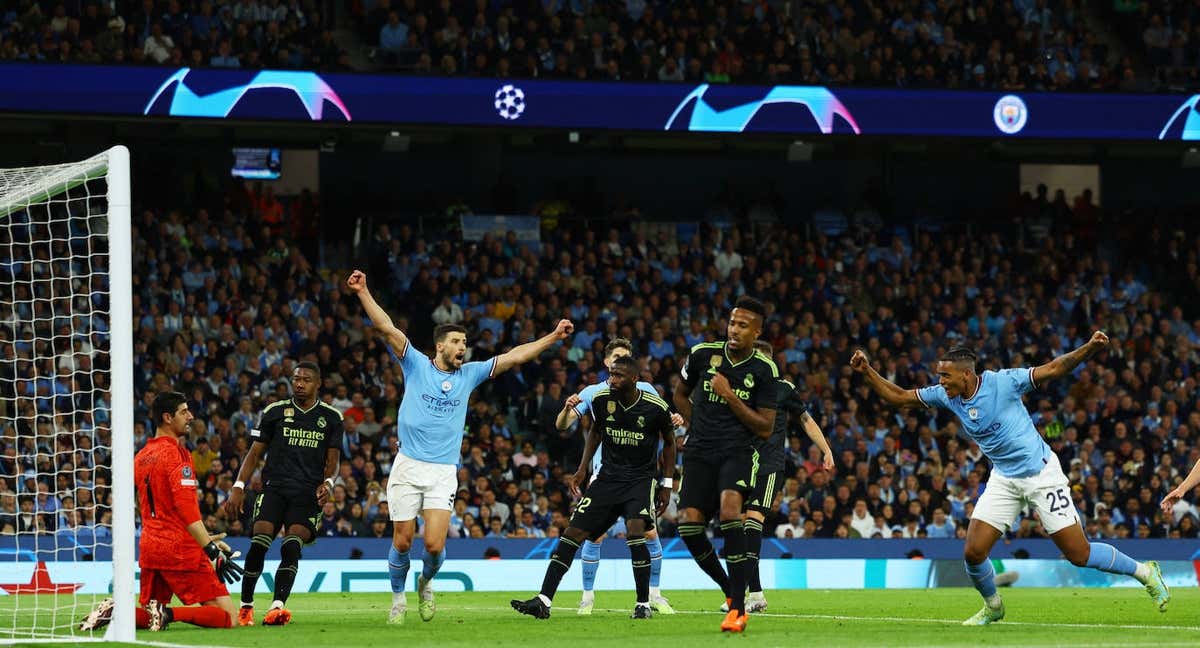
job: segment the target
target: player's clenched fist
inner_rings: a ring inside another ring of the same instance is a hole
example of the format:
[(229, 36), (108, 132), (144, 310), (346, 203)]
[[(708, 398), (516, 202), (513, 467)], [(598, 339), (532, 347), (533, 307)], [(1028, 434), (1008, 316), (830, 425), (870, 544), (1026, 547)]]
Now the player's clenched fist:
[(857, 349), (853, 354), (850, 360), (850, 365), (853, 370), (860, 373), (865, 371), (869, 365), (869, 361), (867, 356), (863, 350)]
[(561, 341), (572, 334), (574, 329), (573, 323), (570, 320), (564, 319), (559, 321), (554, 332), (555, 336)]
[(366, 279), (366, 275), (360, 270), (355, 269), (347, 279), (347, 285), (348, 289), (355, 293), (357, 293), (367, 288)]
[(1093, 353), (1102, 350), (1110, 344), (1110, 338), (1102, 331), (1095, 331), (1089, 341), (1089, 345), (1092, 349)]

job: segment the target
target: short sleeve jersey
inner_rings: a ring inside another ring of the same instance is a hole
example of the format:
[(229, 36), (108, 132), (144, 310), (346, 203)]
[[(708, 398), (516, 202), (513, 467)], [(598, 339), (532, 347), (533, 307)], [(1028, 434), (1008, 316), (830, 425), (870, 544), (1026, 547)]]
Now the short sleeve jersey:
[(711, 380), (718, 372), (725, 375), (736, 396), (752, 409), (773, 409), (777, 406), (779, 373), (774, 362), (762, 353), (755, 352), (736, 363), (730, 360), (725, 342), (699, 344), (692, 348), (681, 374), (686, 384), (692, 388), (691, 402), (693, 407), (691, 424), (688, 432), (687, 451), (712, 456), (716, 456), (753, 447), (756, 437), (737, 417), (724, 399), (717, 395), (711, 388)]
[[(608, 385), (605, 381), (585, 387), (579, 394), (581, 402), (574, 407), (576, 414), (580, 416), (591, 414), (591, 404), (597, 393), (608, 389)], [(593, 457), (591, 468), (591, 474), (598, 475), (603, 464), (603, 454), (599, 449)], [(658, 391), (649, 383), (642, 381), (637, 381), (636, 386), (639, 390), (658, 397)]]
[(134, 477), (137, 490), (142, 529), (139, 545), (139, 565), (143, 569), (193, 571), (211, 568), (203, 551), (187, 530), (188, 525), (201, 520), (198, 504), (195, 470), (190, 452), (173, 437), (153, 437), (135, 457)]
[(994, 470), (1002, 476), (1012, 478), (1026, 477), (1040, 473), (1046, 464), (1051, 450), (1036, 429), (1021, 399), (1022, 395), (1036, 388), (1032, 367), (997, 371), (984, 371), (979, 377), (978, 389), (970, 399), (948, 398), (944, 386), (937, 385), (916, 389), (917, 396), (926, 407), (946, 409), (955, 414), (960, 421), (965, 435), (976, 442), (986, 457), (992, 462)]
[(594, 415), (593, 433), (599, 432), (601, 436), (602, 467), (599, 474), (599, 480), (629, 482), (654, 478), (657, 472), (657, 459), (661, 439), (672, 430), (669, 411), (667, 403), (656, 395), (638, 389), (638, 399), (628, 407), (622, 404), (616, 395), (607, 388), (597, 392), (592, 402)]
[(479, 385), (494, 375), (496, 358), (483, 361), (465, 363), (457, 371), (447, 372), (439, 369), (429, 357), (413, 348), (410, 342), (399, 357), (404, 374), (404, 392), (397, 418), (397, 427), (401, 450), (406, 456), (423, 462), (456, 465), (461, 461), (461, 442), (463, 437), (470, 394)]
[(268, 444), (263, 474), (264, 484), (267, 488), (284, 492), (312, 493), (323, 480), (328, 448), (341, 450), (344, 432), (342, 412), (318, 399), (308, 410), (301, 409), (291, 398), (270, 404), (264, 409), (257, 426), (251, 430), (251, 440)]

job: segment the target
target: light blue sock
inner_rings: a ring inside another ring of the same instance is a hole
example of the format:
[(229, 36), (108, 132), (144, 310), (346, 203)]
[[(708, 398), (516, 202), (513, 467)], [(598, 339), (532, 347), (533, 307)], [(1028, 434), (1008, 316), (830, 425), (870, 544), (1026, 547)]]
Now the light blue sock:
[(584, 591), (589, 592), (594, 589), (594, 584), (599, 565), (600, 553), (600, 544), (594, 543), (590, 541), (585, 541), (582, 548), (581, 554), (582, 564), (583, 586)]
[(986, 599), (990, 598), (996, 595), (997, 589), (994, 582), (995, 572), (990, 560), (986, 560), (979, 564), (973, 565), (965, 561), (966, 571), (973, 582), (975, 587), (980, 594)]
[(1103, 543), (1091, 543), (1087, 566), (1105, 572), (1133, 576), (1137, 568), (1137, 562), (1111, 545)]
[(427, 580), (431, 580), (439, 571), (445, 561), (445, 550), (437, 553), (426, 551), (423, 560), (422, 576)]
[(410, 560), (408, 552), (400, 553), (394, 545), (390, 547), (388, 558), (388, 568), (391, 587), (393, 593), (401, 593), (405, 591), (405, 586), (406, 580), (410, 567)]
[(650, 581), (650, 587), (655, 588), (659, 587), (662, 567), (662, 549), (660, 541), (657, 535), (646, 539), (646, 545), (649, 550), (651, 562)]

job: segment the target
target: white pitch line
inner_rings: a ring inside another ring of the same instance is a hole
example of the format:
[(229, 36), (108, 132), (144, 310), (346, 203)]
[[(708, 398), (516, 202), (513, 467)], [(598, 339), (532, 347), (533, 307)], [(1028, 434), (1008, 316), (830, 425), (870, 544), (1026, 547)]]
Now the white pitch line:
[[(753, 616), (775, 618), (841, 620), (848, 621), (883, 621), (892, 622), (961, 625), (962, 619), (950, 619), (839, 615), (792, 613), (772, 613), (764, 612), (751, 615)], [(1200, 626), (1125, 624), (1048, 623), (1012, 621), (1000, 621), (995, 625), (1028, 626), (1058, 628), (1156, 630), (1200, 631)], [(676, 614), (703, 615), (717, 616), (721, 613), (715, 611), (711, 612), (676, 610)], [(620, 613), (629, 611), (622, 609), (595, 609), (598, 611)], [(560, 606), (553, 609), (576, 609), (568, 606)], [(459, 608), (463, 609), (486, 610), (493, 608)]]

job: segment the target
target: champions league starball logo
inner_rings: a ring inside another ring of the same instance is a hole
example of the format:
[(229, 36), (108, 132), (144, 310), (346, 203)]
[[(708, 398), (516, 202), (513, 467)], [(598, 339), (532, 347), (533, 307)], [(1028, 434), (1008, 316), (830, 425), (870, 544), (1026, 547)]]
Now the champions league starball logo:
[(1200, 95), (1194, 95), (1185, 101), (1175, 112), (1167, 122), (1158, 136), (1159, 140), (1166, 139), (1169, 130), (1173, 128), (1177, 121), (1183, 116), (1182, 130), (1179, 139), (1184, 140), (1200, 140)]
[(998, 100), (993, 109), (993, 116), (996, 127), (1002, 132), (1010, 135), (1019, 133), (1025, 127), (1028, 117), (1028, 110), (1023, 100), (1015, 95), (1005, 95)]
[(500, 88), (495, 92), (494, 102), (494, 106), (499, 116), (506, 120), (516, 120), (522, 115), (526, 107), (525, 94), (521, 89), (510, 84), (506, 84)]
[(664, 126), (664, 130), (673, 130), (676, 120), (691, 105), (691, 113), (685, 124), (686, 130), (697, 132), (741, 132), (753, 127), (756, 116), (767, 106), (783, 104), (795, 104), (806, 108), (822, 134), (829, 134), (833, 132), (836, 116), (847, 122), (854, 134), (861, 134), (861, 130), (850, 112), (828, 88), (813, 86), (776, 86), (760, 99), (720, 109), (713, 106), (705, 96), (710, 87), (707, 83), (698, 86), (681, 100)]
[(329, 103), (337, 110), (345, 121), (351, 121), (350, 112), (336, 92), (317, 74), (312, 72), (277, 71), (269, 70), (258, 72), (247, 83), (212, 90), (207, 92), (194, 90), (187, 81), (191, 68), (181, 68), (164, 81), (146, 104), (143, 114), (163, 114), (154, 108), (165, 94), (171, 97), (165, 113), (171, 116), (189, 117), (226, 118), (260, 91), (281, 90), (295, 94), (311, 121), (321, 121), (325, 116), (325, 103)]

